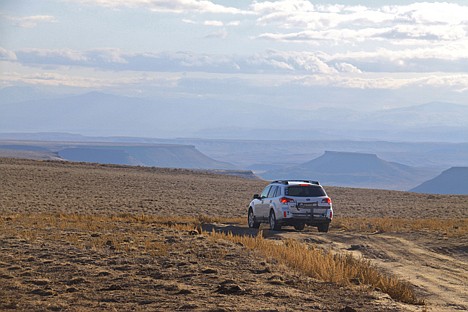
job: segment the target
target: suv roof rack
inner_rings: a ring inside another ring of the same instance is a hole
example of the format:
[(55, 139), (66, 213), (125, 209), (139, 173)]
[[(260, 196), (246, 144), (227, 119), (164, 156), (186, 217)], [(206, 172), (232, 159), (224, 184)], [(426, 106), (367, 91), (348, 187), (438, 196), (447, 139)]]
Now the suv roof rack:
[(313, 184), (319, 185), (321, 184), (317, 181), (307, 180), (277, 180), (275, 181), (270, 182), (273, 183), (278, 183), (288, 185), (290, 181), (291, 182), (301, 182)]

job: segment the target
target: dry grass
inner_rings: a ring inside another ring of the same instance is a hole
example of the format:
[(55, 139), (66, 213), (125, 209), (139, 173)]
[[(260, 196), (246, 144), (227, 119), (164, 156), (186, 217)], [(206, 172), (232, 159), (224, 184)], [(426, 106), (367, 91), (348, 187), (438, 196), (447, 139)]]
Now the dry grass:
[[(31, 241), (55, 240), (64, 239), (69, 243), (79, 248), (96, 250), (97, 249), (109, 249), (128, 252), (167, 253), (170, 246), (166, 244), (150, 230), (155, 227), (168, 226), (173, 222), (167, 218), (148, 217), (143, 215), (118, 215), (114, 216), (94, 215), (62, 214), (15, 214), (0, 217), (0, 227), (5, 235), (16, 236)], [(7, 227), (7, 222), (21, 224), (20, 228)], [(193, 224), (193, 218), (186, 218), (181, 221), (186, 224)]]
[[(66, 233), (65, 240), (79, 248), (92, 249), (112, 248), (114, 250), (130, 252), (135, 251), (140, 251), (152, 253), (169, 251), (169, 245), (161, 242), (159, 236), (153, 232), (162, 227), (171, 227), (181, 231), (188, 231), (197, 229), (201, 232), (201, 225), (205, 223), (238, 223), (241, 218), (218, 218), (206, 216), (190, 217), (173, 217), (165, 216), (121, 214), (115, 215), (89, 215), (57, 213), (53, 214), (13, 214), (0, 216), (0, 229), (4, 235), (17, 236), (30, 241), (58, 239), (63, 237), (63, 233)], [(7, 222), (19, 223), (21, 228), (12, 228), (7, 226)]]
[(66, 213), (117, 215), (115, 214), (150, 215), (188, 216), (209, 215), (215, 217), (237, 217), (244, 216), (247, 205), (253, 194), (264, 186), (266, 182), (242, 179), (242, 178), (187, 170), (135, 167), (72, 163), (31, 161), (0, 158), (0, 188), (2, 192), (2, 199), (0, 203), (0, 213), (18, 212), (23, 213)]
[[(0, 159), (0, 187), (2, 194), (0, 205), (0, 232), (5, 239), (9, 237), (25, 239), (38, 248), (48, 242), (59, 248), (78, 247), (82, 253), (108, 255), (115, 251), (131, 259), (164, 257), (175, 260), (173, 253), (184, 256), (188, 245), (180, 245), (177, 240), (182, 236), (195, 238), (187, 233), (193, 231), (200, 234), (203, 223), (223, 223), (246, 224), (246, 207), (253, 193), (258, 193), (267, 183), (263, 181), (248, 181), (238, 178), (181, 170), (97, 165)], [(331, 223), (331, 231), (342, 230), (351, 234), (362, 233), (424, 233), (427, 241), (440, 234), (444, 235), (443, 248), (449, 242), (457, 248), (450, 251), (458, 255), (468, 231), (468, 196), (429, 195), (390, 191), (326, 187), (333, 200), (336, 219)], [(212, 242), (238, 242), (249, 250), (293, 268), (301, 274), (342, 285), (357, 283), (379, 289), (404, 302), (420, 303), (406, 283), (380, 272), (367, 261), (354, 258), (347, 254), (336, 254), (291, 240), (280, 242), (258, 237), (244, 237), (215, 233)], [(219, 265), (230, 266), (229, 261), (224, 261), (223, 254), (229, 251), (219, 249)], [(207, 248), (202, 257), (213, 253), (211, 248)], [(171, 243), (166, 236), (174, 236), (177, 242)], [(314, 234), (313, 229), (301, 237)]]
[(403, 233), (422, 232), (439, 233), (447, 236), (448, 237), (460, 237), (468, 235), (468, 218), (460, 219), (416, 219), (394, 218), (387, 217), (381, 218), (360, 218), (340, 217), (333, 220), (332, 226), (335, 228), (366, 233), (371, 233), (375, 232), (384, 233)]
[[(180, 231), (195, 230), (200, 233), (201, 229), (200, 224), (208, 222), (238, 222), (240, 219), (214, 218), (205, 216), (178, 218), (155, 216), (122, 214), (113, 216), (68, 214), (14, 214), (0, 217), (0, 228), (4, 235), (13, 235), (31, 241), (55, 240), (64, 239), (69, 243), (79, 248), (95, 250), (105, 250), (110, 249), (127, 253), (166, 254), (175, 246), (162, 240), (156, 232), (160, 227), (173, 228)], [(244, 236), (237, 236), (213, 232), (210, 237), (216, 240), (225, 240), (242, 244), (246, 249), (254, 250), (264, 257), (275, 260), (294, 269), (300, 273), (323, 281), (346, 285), (357, 283), (371, 286), (389, 294), (392, 298), (406, 303), (421, 304), (413, 292), (409, 284), (401, 281), (396, 278), (382, 273), (371, 265), (369, 261), (354, 258), (349, 254), (336, 254), (312, 247), (294, 240), (287, 240), (282, 243), (264, 239), (261, 232), (256, 237)], [(21, 229), (8, 227), (6, 223), (16, 223), (21, 225)]]
[(305, 274), (323, 281), (335, 283), (342, 285), (348, 285), (352, 283), (357, 283), (371, 286), (380, 290), (388, 294), (394, 299), (407, 303), (416, 304), (423, 304), (425, 303), (417, 298), (410, 284), (402, 281), (395, 277), (383, 273), (372, 265), (369, 261), (355, 258), (349, 254), (335, 254), (316, 248), (311, 247), (295, 240), (288, 240), (281, 243), (264, 239), (261, 234), (255, 237), (245, 236), (235, 236), (230, 233), (226, 234), (213, 232), (210, 236), (214, 239), (223, 239), (242, 244), (247, 248), (256, 251), (265, 257), (276, 260), (280, 263), (292, 268), (302, 274)]
[(18, 214), (2, 216), (0, 223), (0, 240), (2, 248), (0, 255), (0, 277), (1, 283), (0, 310), (31, 311), (192, 311), (249, 311), (253, 309), (265, 311), (334, 311), (338, 307), (355, 306), (366, 311), (401, 311), (400, 305), (378, 292), (368, 292), (366, 287), (339, 287), (332, 283), (323, 283), (284, 267), (275, 265), (240, 245), (223, 239), (210, 239), (208, 235), (194, 230), (200, 221), (196, 218), (183, 223), (177, 223), (173, 220), (142, 215), (108, 216), (97, 215), (53, 214), (45, 215)]
[(375, 190), (354, 188), (336, 187), (325, 187), (326, 191), (333, 201), (333, 206), (336, 217), (362, 217), (360, 218), (372, 217), (399, 218), (411, 220), (418, 219), (464, 219), (468, 218), (468, 195), (446, 195), (424, 194), (386, 190)]
[[(46, 213), (115, 214), (187, 216), (208, 215), (214, 217), (223, 217), (234, 218), (246, 216), (246, 208), (254, 193), (260, 193), (267, 181), (256, 181), (185, 170), (72, 163), (36, 161), (0, 158), (0, 188), (2, 192), (2, 199), (0, 203), (0, 213)], [(333, 206), (336, 217), (364, 218), (373, 216), (408, 219), (426, 219), (430, 218), (461, 219), (468, 219), (468, 196), (454, 195), (433, 195), (381, 190), (372, 190), (334, 187), (326, 187), (327, 192), (333, 200)]]

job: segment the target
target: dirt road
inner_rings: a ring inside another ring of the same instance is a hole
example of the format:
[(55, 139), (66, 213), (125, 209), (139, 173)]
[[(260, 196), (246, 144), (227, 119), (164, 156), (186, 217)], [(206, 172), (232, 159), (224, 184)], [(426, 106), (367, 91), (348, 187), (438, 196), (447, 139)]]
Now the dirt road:
[(421, 237), (416, 238), (412, 235), (386, 234), (375, 234), (365, 235), (358, 233), (339, 233), (333, 232), (325, 234), (310, 232), (299, 233), (290, 231), (279, 235), (285, 238), (298, 238), (310, 243), (320, 244), (341, 252), (345, 251), (352, 252), (357, 256), (362, 256), (372, 261), (376, 265), (398, 276), (416, 286), (418, 291), (427, 303), (430, 311), (468, 311), (468, 260), (467, 256), (468, 246), (466, 242), (452, 242), (448, 238), (429, 236), (425, 238)]
[[(375, 265), (398, 276), (414, 285), (419, 296), (425, 300), (428, 311), (468, 311), (468, 238), (452, 238), (432, 233), (409, 233), (402, 234), (394, 233), (388, 234), (380, 233), (364, 234), (360, 233), (332, 231), (328, 233), (319, 233), (311, 227), (302, 232), (298, 232), (292, 229), (286, 228), (280, 232), (264, 229), (264, 236), (273, 239), (295, 239), (338, 252), (351, 252), (357, 257), (363, 257), (370, 260)], [(242, 235), (255, 235), (255, 230), (232, 226), (222, 227), (218, 228)]]

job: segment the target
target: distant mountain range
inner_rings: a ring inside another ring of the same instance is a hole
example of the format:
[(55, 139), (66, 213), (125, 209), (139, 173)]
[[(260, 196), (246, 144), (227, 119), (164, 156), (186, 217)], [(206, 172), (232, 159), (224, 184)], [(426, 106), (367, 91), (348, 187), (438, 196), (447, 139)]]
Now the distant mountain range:
[(60, 157), (67, 160), (74, 161), (116, 164), (178, 168), (199, 169), (236, 169), (233, 165), (225, 162), (217, 161), (199, 152), (194, 146), (184, 145), (165, 145), (129, 146), (121, 145), (101, 146), (85, 145), (84, 146), (65, 148), (57, 152)]
[(378, 154), (382, 159), (412, 166), (434, 168), (438, 170), (437, 174), (450, 167), (463, 167), (468, 166), (468, 143), (416, 142), (397, 142), (353, 140), (244, 140), (183, 138), (169, 139), (142, 137), (125, 137), (121, 136), (105, 137), (85, 136), (77, 134), (45, 132), (39, 133), (0, 133), (0, 140), (19, 141), (85, 142), (124, 144), (160, 144), (193, 145), (202, 153), (212, 158), (234, 164), (240, 168), (246, 168), (263, 173), (268, 170), (288, 167), (306, 162), (321, 155), (326, 151), (336, 151)]
[(68, 132), (94, 136), (127, 136), (172, 138), (179, 137), (193, 137), (233, 139), (290, 140), (336, 140), (340, 139), (355, 140), (423, 141), (466, 142), (468, 130), (468, 106), (450, 103), (435, 102), (407, 107), (364, 112), (342, 107), (325, 107), (313, 109), (292, 109), (287, 106), (279, 107), (257, 102), (241, 103), (215, 100), (206, 95), (196, 98), (139, 98), (93, 92), (74, 95), (58, 95), (30, 89), (31, 88), (0, 88), (0, 132)]
[[(194, 145), (181, 144), (153, 143), (158, 140), (141, 138), (139, 143), (121, 142), (96, 142), (106, 138), (94, 138), (64, 134), (44, 133), (42, 134), (24, 134), (10, 135), (9, 140), (0, 141), (0, 157), (11, 157), (48, 160), (62, 160), (111, 164), (196, 169), (214, 171), (221, 174), (237, 175), (246, 178), (258, 178), (245, 166), (237, 166), (225, 161), (218, 161), (200, 152)], [(287, 166), (271, 163), (253, 165), (252, 167), (270, 169), (268, 172), (257, 169), (256, 174), (267, 180), (284, 179), (309, 179), (318, 180), (325, 185), (378, 189), (409, 190), (414, 192), (444, 194), (468, 194), (468, 167), (453, 167), (434, 178), (441, 170), (434, 168), (425, 168), (410, 166), (384, 160), (372, 153), (325, 151), (322, 155), (312, 160), (295, 165)], [(212, 147), (217, 146), (224, 154), (229, 153), (231, 148), (236, 148), (240, 154), (249, 154), (251, 144), (259, 149), (271, 149), (278, 145), (277, 141), (269, 142), (218, 141), (208, 140), (194, 140), (184, 139), (191, 142), (207, 144)], [(381, 146), (390, 148), (397, 153), (406, 146), (387, 142)], [(107, 140), (124, 141), (138, 140), (136, 138), (107, 138)], [(354, 142), (341, 142), (340, 146), (356, 147)], [(33, 138), (61, 139), (63, 141), (38, 141)], [(63, 142), (71, 138), (76, 139), (88, 140), (88, 142)], [(421, 147), (435, 151), (434, 145), (422, 145)], [(12, 137), (21, 137), (30, 141), (11, 140)], [(226, 159), (221, 153), (217, 159)], [(250, 159), (253, 155), (247, 155), (246, 160)], [(9, 136), (3, 133), (0, 138)], [(459, 148), (465, 145), (454, 145)], [(297, 147), (302, 145), (296, 142)], [(302, 142), (303, 146), (308, 142)], [(232, 145), (235, 147), (225, 148)]]
[(89, 162), (107, 164), (132, 165), (161, 167), (195, 169), (216, 169), (233, 170), (239, 168), (229, 163), (215, 160), (198, 151), (194, 146), (188, 145), (158, 144), (122, 144), (100, 143), (82, 143), (22, 142), (0, 142), (0, 156), (39, 159), (59, 159), (80, 162)]
[(383, 160), (378, 157), (374, 154), (326, 151), (323, 155), (308, 162), (287, 168), (271, 170), (259, 175), (263, 178), (268, 180), (285, 179), (307, 179), (318, 180), (325, 185), (342, 186), (366, 188), (374, 188), (398, 190), (406, 190), (434, 176), (434, 171), (425, 169), (417, 168)]
[(440, 194), (455, 194), (468, 195), (468, 167), (452, 167), (431, 180), (427, 181), (409, 191), (413, 192), (421, 193)]

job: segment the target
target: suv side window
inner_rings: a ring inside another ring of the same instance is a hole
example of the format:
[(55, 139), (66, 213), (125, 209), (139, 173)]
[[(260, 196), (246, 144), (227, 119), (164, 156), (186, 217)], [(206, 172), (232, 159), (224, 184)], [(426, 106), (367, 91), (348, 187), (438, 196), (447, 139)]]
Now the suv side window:
[(267, 198), (268, 193), (272, 186), (270, 186), (270, 185), (266, 187), (262, 192), (260, 197), (263, 198)]
[(279, 185), (274, 195), (274, 197), (280, 197), (281, 195), (282, 189)]
[(272, 186), (270, 189), (270, 190), (267, 197), (270, 198), (271, 198), (275, 197), (275, 193), (276, 193), (278, 188), (280, 187), (276, 186)]

